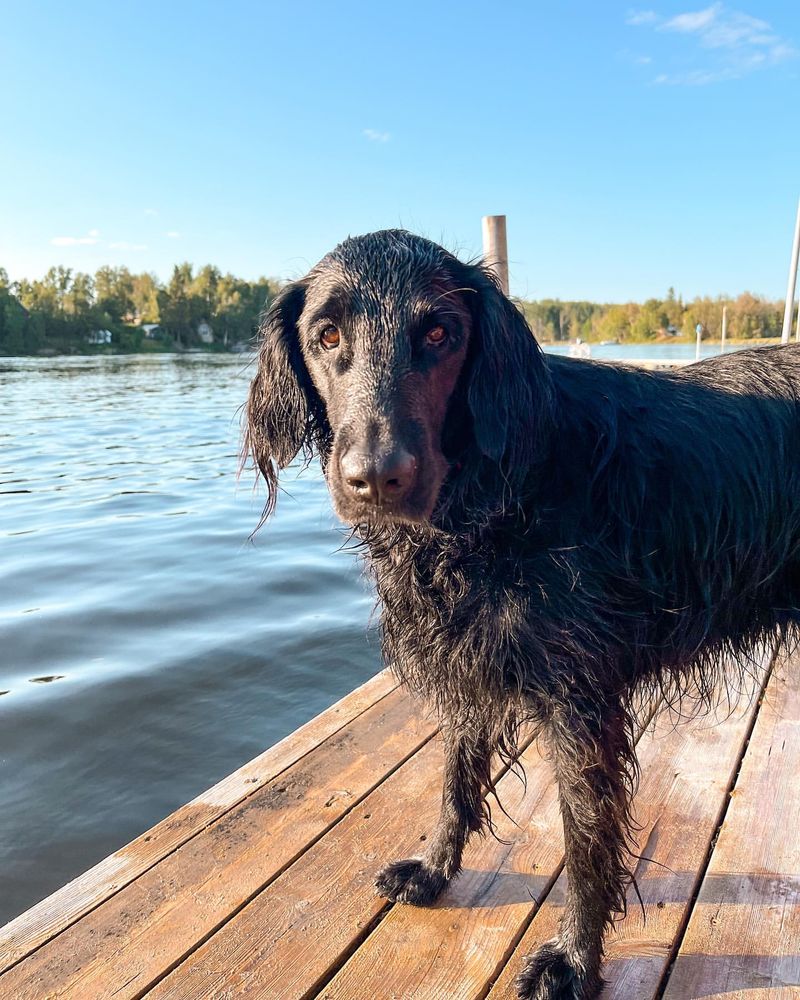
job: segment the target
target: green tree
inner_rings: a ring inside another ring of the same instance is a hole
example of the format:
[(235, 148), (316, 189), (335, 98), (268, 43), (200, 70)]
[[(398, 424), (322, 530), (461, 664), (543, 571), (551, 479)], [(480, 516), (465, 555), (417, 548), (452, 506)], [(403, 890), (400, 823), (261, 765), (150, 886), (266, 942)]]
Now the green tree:
[(158, 302), (161, 326), (175, 339), (177, 344), (184, 346), (193, 343), (196, 339), (195, 323), (200, 319), (192, 293), (193, 275), (191, 263), (185, 262), (174, 267), (169, 284), (158, 292)]
[(631, 311), (630, 306), (616, 304), (608, 306), (599, 316), (595, 328), (597, 339), (602, 340), (616, 340), (623, 341), (630, 339), (631, 329)]
[(132, 276), (130, 296), (134, 321), (140, 324), (160, 323), (159, 299), (159, 283), (153, 274), (146, 272)]
[(6, 269), (0, 268), (0, 354), (10, 356), (33, 353), (38, 346), (28, 335), (28, 319), (27, 312), (20, 303), (13, 292)]
[(219, 269), (212, 265), (205, 265), (194, 278), (191, 283), (191, 294), (193, 298), (195, 310), (201, 310), (203, 318), (213, 323), (218, 313), (218, 288), (221, 277)]
[(631, 325), (631, 337), (635, 340), (646, 340), (655, 339), (658, 335), (666, 332), (669, 321), (664, 305), (661, 300), (649, 299), (641, 307)]
[(96, 270), (94, 281), (96, 303), (99, 316), (103, 318), (105, 325), (116, 325), (134, 322), (136, 312), (133, 297), (133, 278), (126, 266), (117, 268), (106, 266)]

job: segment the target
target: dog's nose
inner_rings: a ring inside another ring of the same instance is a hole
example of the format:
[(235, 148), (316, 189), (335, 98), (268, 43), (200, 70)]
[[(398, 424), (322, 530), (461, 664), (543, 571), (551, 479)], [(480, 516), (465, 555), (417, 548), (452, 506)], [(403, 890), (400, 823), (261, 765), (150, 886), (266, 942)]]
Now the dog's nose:
[(353, 496), (363, 501), (376, 505), (397, 501), (406, 495), (413, 485), (416, 477), (416, 459), (404, 449), (400, 448), (385, 455), (375, 455), (352, 449), (346, 452), (340, 459), (340, 467), (345, 485)]

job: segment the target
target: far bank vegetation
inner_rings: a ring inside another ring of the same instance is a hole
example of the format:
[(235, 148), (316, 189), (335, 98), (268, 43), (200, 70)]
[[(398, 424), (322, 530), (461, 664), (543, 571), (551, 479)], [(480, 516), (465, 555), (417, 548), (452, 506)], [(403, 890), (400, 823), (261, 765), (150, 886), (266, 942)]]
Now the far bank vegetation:
[[(134, 274), (124, 267), (102, 267), (93, 275), (62, 267), (52, 267), (42, 279), (11, 281), (0, 267), (0, 355), (166, 351), (194, 349), (223, 350), (250, 345), (256, 335), (260, 316), (280, 288), (279, 280), (263, 277), (250, 282), (208, 265), (195, 270), (190, 263), (176, 265), (169, 280), (163, 283), (150, 272)], [(706, 338), (720, 338), (723, 305), (728, 307), (728, 338), (755, 340), (780, 336), (783, 303), (745, 292), (736, 297), (704, 297), (685, 302), (671, 288), (664, 299), (649, 299), (643, 303), (611, 304), (551, 299), (519, 302), (536, 337), (543, 342), (601, 341), (638, 342), (692, 338), (699, 323)]]

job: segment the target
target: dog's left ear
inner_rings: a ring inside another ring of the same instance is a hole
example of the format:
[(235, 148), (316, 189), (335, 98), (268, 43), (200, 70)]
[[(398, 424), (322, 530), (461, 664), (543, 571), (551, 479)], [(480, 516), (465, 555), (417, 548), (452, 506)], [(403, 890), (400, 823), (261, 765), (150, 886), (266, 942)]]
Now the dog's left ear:
[(475, 294), (468, 296), (473, 318), (473, 326), (467, 374), (466, 398), (473, 420), (475, 441), (481, 452), (502, 466), (510, 475), (515, 470), (528, 469), (551, 425), (553, 395), (551, 377), (541, 350), (521, 312), (502, 292), (494, 276), (483, 265), (465, 265), (465, 287)]
[(282, 288), (262, 319), (257, 372), (251, 383), (247, 404), (243, 458), (251, 458), (263, 476), (267, 487), (265, 518), (274, 510), (278, 485), (278, 471), (286, 467), (302, 449), (309, 456), (322, 445), (326, 434), (327, 424), (323, 405), (312, 383), (301, 353), (297, 324), (304, 305), (306, 287), (302, 280)]

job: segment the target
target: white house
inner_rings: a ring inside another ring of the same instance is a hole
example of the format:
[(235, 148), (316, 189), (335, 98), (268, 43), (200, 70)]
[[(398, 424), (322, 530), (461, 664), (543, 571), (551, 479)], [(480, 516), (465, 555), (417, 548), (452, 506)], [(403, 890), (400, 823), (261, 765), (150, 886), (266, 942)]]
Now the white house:
[(96, 330), (86, 334), (86, 341), (90, 344), (99, 345), (112, 343), (112, 332), (109, 330)]

